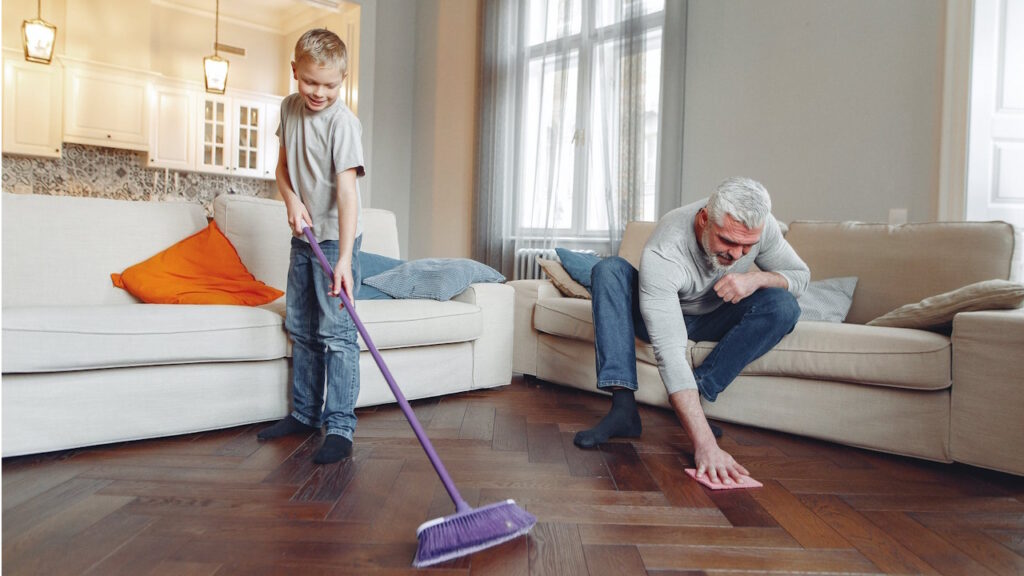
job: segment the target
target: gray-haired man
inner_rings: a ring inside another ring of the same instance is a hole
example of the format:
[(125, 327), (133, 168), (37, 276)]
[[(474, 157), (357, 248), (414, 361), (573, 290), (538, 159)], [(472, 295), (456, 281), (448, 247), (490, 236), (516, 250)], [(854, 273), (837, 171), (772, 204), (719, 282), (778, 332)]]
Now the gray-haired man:
[[(576, 433), (575, 445), (589, 449), (613, 437), (639, 437), (642, 426), (634, 397), (637, 384), (634, 336), (651, 343), (673, 409), (694, 443), (694, 460), (699, 474), (707, 474), (714, 481), (730, 482), (749, 472), (719, 447), (700, 405), (700, 395), (713, 402), (746, 365), (775, 346), (795, 325), (801, 313), (795, 299), (805, 291), (811, 273), (785, 239), (771, 212), (771, 200), (761, 183), (745, 178), (731, 178), (722, 182), (710, 198), (670, 211), (660, 221), (643, 249), (639, 272), (619, 257), (603, 259), (593, 270), (592, 281), (598, 387), (613, 392), (612, 409), (596, 427)], [(719, 342), (700, 367), (691, 370), (686, 359), (687, 340)]]

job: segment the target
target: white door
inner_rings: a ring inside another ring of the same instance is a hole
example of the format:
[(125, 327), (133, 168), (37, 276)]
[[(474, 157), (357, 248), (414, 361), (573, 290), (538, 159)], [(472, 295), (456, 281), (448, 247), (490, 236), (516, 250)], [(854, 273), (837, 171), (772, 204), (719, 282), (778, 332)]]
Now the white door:
[[(1003, 220), (1011, 223), (1017, 228), (1018, 248), (1024, 245), (1022, 234), (1024, 227), (1024, 0), (975, 0), (968, 154), (966, 220)], [(1014, 276), (1022, 277), (1022, 250), (1017, 250)]]

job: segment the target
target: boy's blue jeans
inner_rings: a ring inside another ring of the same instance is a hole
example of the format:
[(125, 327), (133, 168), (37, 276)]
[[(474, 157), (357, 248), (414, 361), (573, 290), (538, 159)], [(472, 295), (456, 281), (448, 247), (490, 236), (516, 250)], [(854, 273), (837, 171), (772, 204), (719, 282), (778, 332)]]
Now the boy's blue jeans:
[[(326, 433), (339, 435), (352, 440), (356, 425), (355, 407), (360, 387), (358, 333), (349, 313), (340, 307), (341, 298), (329, 296), (331, 281), (323, 270), (309, 244), (294, 237), (291, 243), (290, 264), (288, 278), (285, 326), (292, 340), (293, 375), (292, 380), (293, 410), (291, 414), (296, 420), (313, 427), (326, 426)], [(355, 288), (360, 285), (359, 253), (361, 240), (360, 236), (355, 239), (352, 257), (352, 271)], [(322, 241), (319, 245), (332, 266), (339, 259), (338, 241)]]
[[(695, 341), (714, 341), (719, 342), (702, 364), (693, 370), (700, 394), (712, 402), (733, 380), (745, 366), (768, 351), (793, 329), (801, 313), (795, 298), (786, 290), (779, 288), (762, 288), (736, 304), (725, 303), (706, 315), (685, 315), (684, 320), (689, 339)], [(605, 258), (595, 266), (592, 273), (592, 290), (598, 386), (603, 389), (617, 387), (637, 390), (636, 356), (634, 336), (646, 342), (650, 340), (639, 306), (638, 271), (622, 257)]]

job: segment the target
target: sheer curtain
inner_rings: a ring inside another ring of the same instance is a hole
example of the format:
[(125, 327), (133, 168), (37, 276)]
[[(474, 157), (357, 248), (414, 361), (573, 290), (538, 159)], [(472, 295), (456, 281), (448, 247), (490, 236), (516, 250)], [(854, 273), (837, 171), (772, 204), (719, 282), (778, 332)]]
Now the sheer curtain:
[[(678, 189), (668, 194), (659, 192), (659, 181), (676, 188), (681, 179), (659, 168), (659, 151), (665, 138), (682, 143), (681, 107), (662, 116), (662, 84), (680, 87), (683, 63), (680, 57), (685, 29), (685, 1), (676, 0), (622, 0), (487, 0), (484, 5), (475, 243), (474, 257), (499, 269), (509, 278), (515, 277), (515, 258), (525, 250), (542, 251), (558, 246), (615, 254), (628, 220), (654, 220), (666, 210), (657, 205), (678, 198)], [(678, 145), (671, 162), (678, 172), (682, 148)], [(681, 106), (681, 94), (673, 95), (669, 107)], [(675, 61), (670, 63), (662, 58), (664, 44)], [(674, 124), (666, 127), (663, 118), (670, 118)]]

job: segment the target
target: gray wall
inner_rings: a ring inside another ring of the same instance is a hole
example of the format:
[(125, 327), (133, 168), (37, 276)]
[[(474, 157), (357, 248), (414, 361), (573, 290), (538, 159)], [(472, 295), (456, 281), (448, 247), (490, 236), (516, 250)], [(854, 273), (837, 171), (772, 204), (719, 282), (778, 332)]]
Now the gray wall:
[(909, 208), (909, 221), (929, 220), (937, 217), (945, 2), (932, 0), (690, 0), (688, 12), (683, 170), (683, 199), (687, 202), (707, 195), (721, 179), (739, 173), (762, 181), (773, 196), (776, 214), (781, 220), (816, 219), (887, 221), (890, 208)]
[[(890, 208), (908, 208), (910, 222), (937, 218), (944, 47), (945, 1), (931, 0), (690, 0), (687, 20), (683, 202), (706, 196), (722, 178), (740, 173), (761, 180), (772, 193), (778, 218), (887, 221)], [(372, 156), (373, 180), (372, 206), (396, 212), (403, 258), (448, 255), (449, 240), (437, 237), (440, 228), (462, 224), (460, 214), (440, 221), (436, 204), (452, 204), (452, 197), (439, 196), (441, 189), (452, 191), (461, 204), (472, 204), (472, 189), (453, 191), (443, 183), (450, 159), (440, 163), (435, 149), (450, 116), (475, 116), (475, 110), (453, 110), (438, 76), (457, 66), (463, 81), (476, 75), (475, 61), (440, 58), (450, 8), (463, 0), (361, 0), (364, 5), (376, 3), (375, 72)]]
[(412, 184), (412, 139), (414, 120), (415, 52), (417, 3), (404, 0), (377, 0), (375, 47), (376, 69), (374, 135), (373, 149), (374, 173), (372, 207), (389, 210), (395, 213), (398, 222), (400, 249), (403, 257), (408, 257), (409, 233), (412, 217), (410, 209)]

